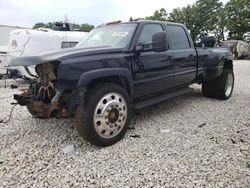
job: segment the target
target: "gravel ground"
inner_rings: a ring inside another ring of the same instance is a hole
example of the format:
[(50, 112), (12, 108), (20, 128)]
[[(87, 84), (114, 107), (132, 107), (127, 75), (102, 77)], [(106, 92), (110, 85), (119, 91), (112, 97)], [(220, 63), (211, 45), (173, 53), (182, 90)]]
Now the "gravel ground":
[[(0, 124), (0, 187), (80, 187), (180, 187), (250, 187), (250, 60), (240, 60), (234, 62), (236, 79), (234, 92), (232, 97), (226, 101), (204, 98), (201, 94), (201, 86), (195, 85), (192, 93), (168, 101), (160, 105), (148, 108), (137, 114), (131, 122), (130, 129), (123, 140), (112, 146), (105, 148), (99, 148), (91, 145), (78, 136), (71, 119), (57, 119), (41, 120), (32, 118), (25, 107), (18, 106), (14, 109), (12, 118), (8, 123)], [(20, 91), (14, 89), (4, 88), (2, 80), (0, 91), (1, 108), (0, 119), (7, 119), (11, 108), (12, 94)], [(66, 155), (64, 150), (66, 146), (71, 150)], [(14, 81), (8, 80), (6, 85), (10, 85)]]

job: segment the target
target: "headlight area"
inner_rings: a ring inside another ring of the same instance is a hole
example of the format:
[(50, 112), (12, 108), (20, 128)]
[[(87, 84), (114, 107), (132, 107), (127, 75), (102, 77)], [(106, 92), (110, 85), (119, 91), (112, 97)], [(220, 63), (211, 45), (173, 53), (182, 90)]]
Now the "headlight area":
[(52, 62), (50, 63), (46, 63), (37, 65), (35, 69), (37, 73), (38, 77), (34, 82), (30, 84), (29, 88), (21, 94), (17, 95), (18, 94), (14, 95), (14, 99), (17, 100), (18, 104), (27, 106), (27, 108), (31, 114), (37, 117), (42, 118), (56, 117), (59, 118), (63, 117), (64, 118), (69, 116), (68, 110), (66, 105), (61, 102), (61, 97), (64, 92), (59, 90), (55, 87), (56, 83), (57, 77), (56, 78), (57, 69), (59, 62)]

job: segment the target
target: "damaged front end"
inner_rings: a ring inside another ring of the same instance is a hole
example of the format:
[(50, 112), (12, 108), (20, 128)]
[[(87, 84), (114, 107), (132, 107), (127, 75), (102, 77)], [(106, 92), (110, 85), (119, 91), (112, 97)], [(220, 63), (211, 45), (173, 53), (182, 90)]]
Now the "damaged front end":
[(31, 114), (36, 117), (43, 118), (56, 117), (60, 118), (62, 117), (64, 118), (69, 116), (67, 105), (60, 101), (62, 96), (62, 92), (55, 87), (57, 78), (56, 77), (56, 73), (57, 67), (59, 63), (57, 61), (52, 63), (47, 63), (36, 65), (35, 69), (38, 77), (34, 82), (30, 84), (29, 88), (21, 94), (15, 94), (13, 99), (17, 100), (17, 103), (23, 106), (25, 105)]

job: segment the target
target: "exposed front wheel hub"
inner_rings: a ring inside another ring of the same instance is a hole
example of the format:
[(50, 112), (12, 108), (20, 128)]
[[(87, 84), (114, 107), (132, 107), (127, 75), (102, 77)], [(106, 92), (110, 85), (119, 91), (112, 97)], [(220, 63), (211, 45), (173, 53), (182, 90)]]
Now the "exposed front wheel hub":
[(108, 93), (100, 99), (95, 109), (93, 120), (94, 126), (96, 131), (99, 136), (106, 138), (110, 138), (114, 137), (118, 134), (119, 134), (122, 129), (125, 125), (126, 120), (127, 116), (127, 107), (126, 102), (122, 96), (120, 94), (116, 93)]
[(114, 123), (118, 120), (120, 113), (119, 115), (119, 110), (115, 108), (114, 108), (110, 110), (108, 117), (109, 122)]

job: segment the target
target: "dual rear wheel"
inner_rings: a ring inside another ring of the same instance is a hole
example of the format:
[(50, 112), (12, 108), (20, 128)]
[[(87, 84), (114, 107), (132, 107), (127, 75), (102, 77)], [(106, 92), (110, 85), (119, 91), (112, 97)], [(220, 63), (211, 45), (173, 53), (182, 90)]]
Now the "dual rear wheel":
[(234, 74), (232, 69), (224, 69), (220, 77), (212, 81), (208, 82), (204, 82), (202, 85), (202, 92), (204, 96), (212, 98), (216, 98), (225, 100), (229, 99), (232, 94), (234, 86)]

